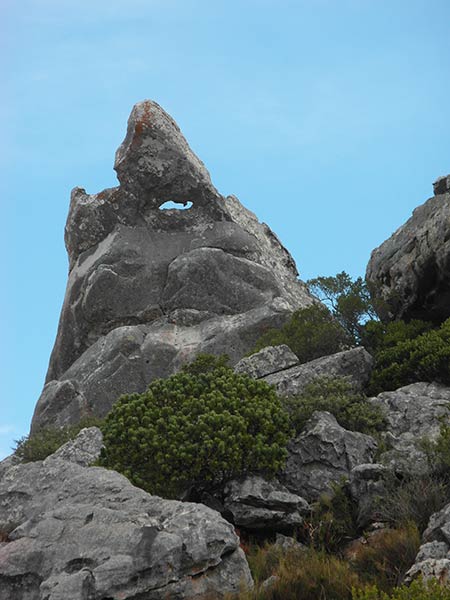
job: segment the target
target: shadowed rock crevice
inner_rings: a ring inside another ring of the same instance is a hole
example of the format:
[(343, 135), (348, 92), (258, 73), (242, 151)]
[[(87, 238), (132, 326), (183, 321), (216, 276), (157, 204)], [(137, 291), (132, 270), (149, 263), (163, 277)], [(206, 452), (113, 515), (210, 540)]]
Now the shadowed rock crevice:
[[(114, 165), (121, 185), (90, 196), (81, 188), (73, 189), (65, 232), (65, 239), (69, 260), (69, 276), (55, 344), (50, 360), (45, 387), (36, 407), (32, 428), (78, 421), (83, 414), (105, 415), (121, 393), (143, 391), (152, 379), (170, 375), (200, 352), (228, 353), (233, 364), (238, 361), (267, 329), (281, 326), (295, 310), (310, 305), (313, 301), (304, 284), (297, 279), (298, 274), (293, 259), (267, 225), (263, 224), (233, 196), (223, 197), (217, 192), (204, 165), (192, 151), (173, 119), (153, 101), (143, 101), (134, 107), (129, 119), (126, 138), (117, 151)], [(167, 201), (193, 204), (188, 210), (161, 210)]]

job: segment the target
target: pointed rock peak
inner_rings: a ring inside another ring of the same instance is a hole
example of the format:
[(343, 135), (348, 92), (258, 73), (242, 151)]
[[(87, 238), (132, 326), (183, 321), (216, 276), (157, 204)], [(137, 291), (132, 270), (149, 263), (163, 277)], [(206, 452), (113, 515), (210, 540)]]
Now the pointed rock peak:
[(450, 174), (448, 175), (439, 177), (433, 184), (433, 186), (434, 196), (443, 194), (448, 193), (450, 192)]
[(220, 197), (212, 183), (208, 172), (201, 160), (193, 153), (175, 121), (155, 102), (147, 100), (135, 104), (129, 117), (126, 137), (116, 152), (114, 169), (116, 170), (122, 189), (144, 202), (150, 208), (156, 208), (169, 201), (184, 204), (190, 202), (194, 205), (202, 205)]

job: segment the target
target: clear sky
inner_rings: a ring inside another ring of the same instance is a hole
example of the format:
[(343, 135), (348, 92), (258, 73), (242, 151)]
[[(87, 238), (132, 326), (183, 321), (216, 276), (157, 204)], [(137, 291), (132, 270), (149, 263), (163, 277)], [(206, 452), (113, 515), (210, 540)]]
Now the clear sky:
[(0, 457), (8, 454), (13, 440), (27, 433), (34, 406), (41, 391), (55, 335), (67, 277), (67, 260), (62, 236), (72, 187), (81, 186), (91, 193), (116, 185), (113, 163), (115, 150), (125, 135), (127, 117), (134, 103), (147, 97), (156, 100), (177, 120), (191, 146), (209, 168), (214, 184), (224, 194), (235, 194), (279, 235), (294, 257), (303, 279), (347, 270), (352, 276), (363, 275), (371, 251), (408, 218), (414, 208), (432, 195), (432, 180), (450, 172), (450, 1), (444, 0), (159, 0), (1, 0), (0, 5), (0, 60), (3, 81), (0, 120), (2, 130), (0, 191), (3, 231), (0, 237), (3, 287), (0, 310), (3, 334), (0, 409)]

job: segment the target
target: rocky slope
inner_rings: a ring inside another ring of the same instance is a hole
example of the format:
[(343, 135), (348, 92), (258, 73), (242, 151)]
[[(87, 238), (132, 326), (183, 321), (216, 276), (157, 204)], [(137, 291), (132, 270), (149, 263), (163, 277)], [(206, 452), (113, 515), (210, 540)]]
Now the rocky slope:
[(450, 176), (438, 178), (434, 185), (434, 196), (414, 210), (412, 217), (387, 240), (373, 251), (367, 268), (366, 277), (379, 291), (380, 295), (387, 300), (391, 318), (411, 319), (416, 318), (441, 322), (450, 316), (450, 240), (448, 223), (450, 219)]
[[(45, 425), (77, 422), (83, 414), (105, 415), (121, 393), (143, 391), (152, 379), (170, 375), (199, 352), (228, 353), (234, 363), (252, 347), (258, 337), (269, 327), (280, 326), (295, 309), (309, 305), (314, 301), (300, 280), (293, 259), (267, 225), (263, 224), (234, 197), (223, 197), (216, 190), (205, 167), (192, 151), (173, 119), (156, 102), (144, 101), (134, 107), (129, 119), (126, 137), (117, 151), (115, 164), (120, 186), (90, 196), (81, 188), (73, 189), (65, 235), (70, 264), (69, 277), (56, 340), (50, 361), (45, 387), (36, 408), (32, 424), (33, 431)], [(166, 210), (159, 208), (168, 201), (179, 203), (180, 209)], [(189, 202), (193, 207), (183, 210), (181, 206)]]

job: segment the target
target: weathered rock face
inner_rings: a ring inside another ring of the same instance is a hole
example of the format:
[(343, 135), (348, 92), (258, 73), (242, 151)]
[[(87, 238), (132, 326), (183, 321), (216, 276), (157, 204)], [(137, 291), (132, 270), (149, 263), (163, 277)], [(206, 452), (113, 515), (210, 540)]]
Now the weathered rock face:
[(392, 318), (416, 318), (441, 322), (450, 316), (450, 175), (438, 179), (434, 184), (435, 196), (414, 210), (412, 217), (381, 245), (373, 251), (367, 268), (366, 279), (378, 288), (380, 296), (387, 300), (389, 313)]
[(261, 378), (288, 369), (293, 366), (297, 365), (299, 361), (297, 357), (286, 344), (276, 346), (269, 346), (250, 356), (242, 359), (236, 364), (234, 369), (236, 373), (244, 373), (256, 379)]
[(324, 411), (316, 411), (306, 425), (304, 431), (288, 444), (288, 456), (286, 464), (281, 476), (281, 480), (290, 491), (304, 498), (309, 502), (317, 499), (322, 493), (331, 491), (331, 484), (340, 481), (342, 477), (348, 478), (352, 469), (358, 465), (371, 462), (378, 446), (373, 438), (362, 433), (349, 431), (340, 426), (333, 415)]
[(448, 583), (450, 576), (450, 503), (440, 511), (432, 515), (427, 528), (423, 534), (422, 539), (423, 542), (416, 557), (415, 562), (406, 575), (406, 581), (409, 582), (417, 577), (421, 577), (425, 580), (436, 578), (442, 583)]
[[(9, 534), (7, 542), (0, 544), (0, 600), (79, 600), (115, 598), (128, 599), (145, 598), (150, 600), (223, 598), (225, 594), (238, 592), (240, 585), (251, 586), (252, 582), (247, 564), (232, 526), (216, 512), (202, 505), (165, 500), (148, 494), (132, 485), (119, 473), (96, 467), (85, 467), (71, 461), (80, 455), (67, 451), (42, 461), (9, 467), (0, 479), (0, 532)], [(92, 449), (92, 440), (98, 439), (92, 431), (77, 442), (87, 450)], [(86, 449), (85, 443), (88, 436), (91, 440)]]
[(381, 393), (377, 397), (370, 399), (371, 403), (380, 407), (385, 415), (387, 423), (384, 437), (388, 450), (380, 456), (380, 461), (395, 471), (418, 475), (427, 473), (430, 467), (428, 463), (426, 453), (421, 447), (420, 443), (423, 438), (434, 440), (439, 434), (442, 421), (450, 422), (450, 388), (437, 384), (419, 382), (398, 389), (394, 391)]
[[(278, 393), (283, 396), (297, 395), (304, 391), (305, 387), (316, 379), (323, 377), (338, 377), (345, 378), (356, 389), (361, 389), (368, 383), (373, 366), (373, 358), (362, 346), (352, 349), (316, 359), (312, 361), (285, 369), (263, 377), (266, 382), (275, 386)], [(254, 357), (250, 356), (249, 361)]]
[(225, 489), (224, 507), (232, 515), (234, 524), (249, 530), (265, 532), (270, 531), (283, 531), (290, 530), (302, 524), (304, 515), (308, 514), (310, 508), (308, 504), (303, 498), (291, 493), (275, 479), (268, 481), (260, 476), (249, 476), (241, 480), (234, 480), (228, 483)]
[(370, 464), (362, 464), (353, 468), (350, 474), (349, 481), (349, 490), (352, 498), (357, 505), (357, 524), (361, 529), (365, 529), (369, 524), (380, 521), (380, 517), (379, 513), (383, 500), (387, 493), (386, 484), (393, 476), (392, 472), (384, 465), (376, 463)]
[[(121, 186), (90, 196), (80, 187), (73, 190), (65, 234), (70, 263), (69, 278), (56, 341), (51, 358), (45, 387), (35, 411), (32, 428), (77, 421), (84, 414), (105, 415), (119, 394), (143, 390), (153, 378), (170, 375), (199, 352), (228, 353), (234, 363), (253, 346), (257, 338), (268, 328), (281, 326), (292, 312), (313, 302), (304, 284), (299, 281), (293, 259), (270, 229), (242, 206), (235, 197), (222, 197), (213, 186), (206, 168), (191, 150), (175, 122), (153, 101), (136, 104), (130, 116), (126, 138), (117, 151), (115, 166)], [(159, 207), (167, 201), (193, 204), (188, 210), (164, 210)]]

